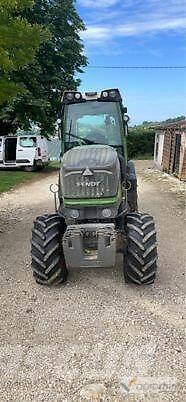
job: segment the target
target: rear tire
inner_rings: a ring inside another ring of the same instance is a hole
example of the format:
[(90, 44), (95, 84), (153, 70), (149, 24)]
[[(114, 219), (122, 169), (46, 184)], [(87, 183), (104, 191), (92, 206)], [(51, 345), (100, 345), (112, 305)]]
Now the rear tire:
[(31, 249), (33, 275), (37, 283), (50, 286), (59, 284), (64, 283), (67, 279), (67, 270), (64, 256), (62, 246), (62, 237), (66, 229), (65, 222), (56, 213), (51, 215), (46, 215), (40, 216), (36, 218), (32, 232)]
[(126, 249), (124, 253), (124, 277), (126, 282), (134, 283), (139, 285), (148, 284), (152, 284), (155, 280), (157, 268), (157, 251), (156, 232), (153, 217), (147, 214), (131, 213), (126, 216), (126, 223), (127, 245)]

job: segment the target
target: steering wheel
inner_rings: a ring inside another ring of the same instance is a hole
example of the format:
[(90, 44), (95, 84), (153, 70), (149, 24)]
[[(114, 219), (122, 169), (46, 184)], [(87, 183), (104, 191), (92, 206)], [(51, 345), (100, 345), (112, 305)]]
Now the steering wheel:
[(87, 136), (87, 140), (100, 144), (108, 144), (108, 140), (106, 139), (105, 135), (101, 133), (102, 134), (98, 133), (92, 133)]

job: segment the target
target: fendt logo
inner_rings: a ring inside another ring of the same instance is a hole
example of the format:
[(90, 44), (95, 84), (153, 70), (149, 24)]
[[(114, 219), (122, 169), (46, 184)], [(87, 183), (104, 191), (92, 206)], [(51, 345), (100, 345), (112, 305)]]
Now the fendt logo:
[(84, 187), (82, 188), (88, 187), (86, 188), (90, 187), (94, 187), (94, 188), (99, 186), (101, 183), (101, 181), (85, 181), (81, 182), (77, 182), (76, 185), (79, 187)]

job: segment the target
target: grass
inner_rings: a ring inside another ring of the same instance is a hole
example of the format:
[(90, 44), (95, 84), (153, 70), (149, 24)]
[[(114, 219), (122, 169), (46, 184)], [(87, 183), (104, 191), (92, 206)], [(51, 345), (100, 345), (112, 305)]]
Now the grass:
[(53, 171), (57, 171), (59, 168), (59, 162), (55, 161), (52, 161), (45, 169), (41, 171), (31, 172), (26, 172), (19, 170), (0, 170), (0, 194), (8, 191), (14, 187), (19, 184), (28, 182), (38, 177), (41, 177), (48, 173), (52, 173)]
[(131, 158), (131, 159), (136, 160), (153, 160), (154, 158), (155, 157), (151, 154), (150, 154), (146, 153), (148, 154), (142, 154), (136, 155), (136, 156)]
[(60, 167), (60, 161), (51, 161), (47, 167), (43, 170), (42, 169), (42, 173), (51, 172), (59, 169)]
[(21, 171), (12, 171), (8, 170), (10, 171), (0, 171), (0, 193), (6, 192), (7, 191), (14, 187), (14, 186), (19, 184), (22, 183), (30, 181), (34, 176), (35, 178), (38, 173), (33, 172), (29, 173)]

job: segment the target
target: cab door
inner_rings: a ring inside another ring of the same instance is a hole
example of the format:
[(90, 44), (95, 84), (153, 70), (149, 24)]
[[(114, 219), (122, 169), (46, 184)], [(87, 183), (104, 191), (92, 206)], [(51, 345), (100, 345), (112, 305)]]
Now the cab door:
[(4, 163), (4, 137), (0, 137), (0, 164)]

